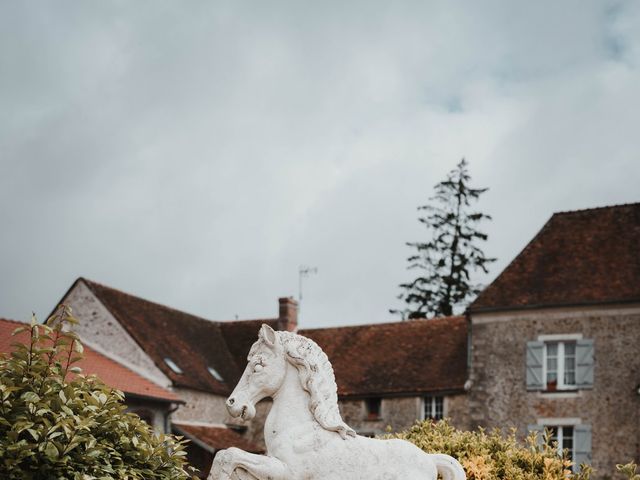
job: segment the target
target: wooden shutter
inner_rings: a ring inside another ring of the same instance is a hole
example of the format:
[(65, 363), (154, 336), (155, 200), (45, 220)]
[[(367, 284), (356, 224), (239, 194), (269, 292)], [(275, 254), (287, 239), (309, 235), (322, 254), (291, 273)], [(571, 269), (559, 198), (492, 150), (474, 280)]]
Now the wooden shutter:
[(594, 380), (594, 341), (591, 339), (582, 339), (576, 341), (576, 386), (579, 388), (593, 388)]
[(544, 351), (544, 343), (540, 341), (531, 341), (526, 343), (526, 384), (527, 390), (542, 390), (544, 387), (543, 371)]
[(591, 464), (592, 458), (591, 452), (592, 444), (592, 436), (591, 425), (576, 425), (574, 428), (574, 453), (573, 459), (576, 469), (582, 464)]

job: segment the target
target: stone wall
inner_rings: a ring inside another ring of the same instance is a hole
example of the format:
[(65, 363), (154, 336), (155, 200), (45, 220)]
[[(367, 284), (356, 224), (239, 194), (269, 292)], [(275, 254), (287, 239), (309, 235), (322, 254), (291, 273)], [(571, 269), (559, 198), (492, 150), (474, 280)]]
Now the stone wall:
[(445, 416), (450, 419), (452, 425), (457, 428), (463, 430), (470, 430), (474, 428), (471, 420), (469, 402), (469, 395), (465, 393), (461, 394), (445, 396)]
[[(423, 401), (421, 396), (405, 396), (401, 397), (386, 397), (381, 399), (380, 415), (378, 419), (372, 420), (367, 418), (365, 399), (341, 399), (339, 403), (341, 413), (346, 423), (362, 435), (377, 435), (385, 433), (389, 430), (396, 432), (408, 429), (418, 420), (422, 419), (423, 413)], [(450, 418), (454, 426), (464, 429), (468, 428), (469, 420), (467, 398), (465, 394), (444, 396), (444, 416)]]
[(240, 427), (245, 437), (260, 447), (264, 448), (264, 437), (263, 432), (264, 424), (272, 403), (270, 399), (263, 400), (256, 405), (256, 414), (253, 420), (245, 421), (231, 417), (228, 412), (225, 405), (226, 397), (210, 393), (190, 389), (176, 388), (175, 393), (187, 403), (179, 407), (171, 416), (172, 420), (178, 423), (183, 422), (192, 422), (233, 426)]
[(150, 424), (157, 433), (169, 433), (167, 418), (168, 416), (169, 404), (161, 402), (154, 402), (149, 400), (136, 398), (131, 396), (125, 396), (125, 402), (127, 406), (127, 411), (138, 414), (142, 418)]
[(122, 326), (95, 296), (81, 279), (62, 301), (71, 307), (74, 315), (80, 321), (73, 329), (79, 334), (82, 341), (97, 351), (127, 367), (146, 378), (163, 387), (171, 387), (171, 382)]
[[(113, 359), (160, 385), (173, 390), (186, 404), (180, 406), (171, 416), (174, 421), (200, 422), (214, 424), (239, 424), (246, 428), (245, 435), (256, 444), (264, 446), (262, 427), (270, 406), (270, 400), (258, 403), (256, 418), (251, 422), (242, 422), (230, 417), (224, 404), (226, 397), (196, 390), (180, 388), (171, 388), (171, 382), (122, 326), (86, 286), (80, 280), (64, 299), (64, 303), (70, 306), (80, 323), (74, 328), (86, 344), (108, 357)], [(151, 410), (154, 427), (159, 431), (164, 428), (164, 413), (155, 408)]]
[[(478, 425), (486, 427), (517, 428), (521, 436), (525, 435), (528, 425), (537, 423), (539, 419), (571, 418), (592, 426), (592, 446), (593, 466), (603, 474), (613, 472), (616, 464), (640, 459), (640, 396), (637, 391), (640, 380), (640, 308), (540, 310), (521, 313), (473, 315), (472, 320), (472, 362), (471, 375), (472, 385), (469, 397), (471, 412), (471, 427)], [(562, 393), (545, 393), (537, 391), (527, 391), (525, 383), (525, 358), (527, 341), (537, 340), (539, 335), (578, 333), (594, 341), (594, 389)]]
[(172, 420), (179, 423), (180, 421), (209, 423), (222, 425), (225, 424), (229, 416), (225, 404), (226, 397), (210, 393), (190, 389), (180, 388), (175, 388), (174, 391), (186, 404), (180, 406), (172, 415)]

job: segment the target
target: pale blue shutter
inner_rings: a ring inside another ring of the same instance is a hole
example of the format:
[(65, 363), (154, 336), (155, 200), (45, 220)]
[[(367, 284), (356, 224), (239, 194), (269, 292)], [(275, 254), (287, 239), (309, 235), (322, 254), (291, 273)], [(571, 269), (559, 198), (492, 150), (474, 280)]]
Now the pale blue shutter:
[(594, 341), (591, 339), (582, 339), (576, 341), (576, 387), (584, 389), (593, 388), (594, 380)]
[(574, 442), (573, 461), (577, 469), (582, 464), (591, 464), (592, 458), (591, 452), (592, 446), (592, 436), (591, 425), (576, 425), (574, 428)]
[(544, 343), (540, 341), (531, 341), (526, 343), (526, 386), (527, 390), (541, 390), (544, 388), (543, 373), (544, 349)]
[(533, 425), (528, 425), (528, 432), (534, 432), (537, 434), (536, 437), (537, 444), (540, 448), (544, 443), (544, 428), (546, 428), (542, 425), (532, 424)]

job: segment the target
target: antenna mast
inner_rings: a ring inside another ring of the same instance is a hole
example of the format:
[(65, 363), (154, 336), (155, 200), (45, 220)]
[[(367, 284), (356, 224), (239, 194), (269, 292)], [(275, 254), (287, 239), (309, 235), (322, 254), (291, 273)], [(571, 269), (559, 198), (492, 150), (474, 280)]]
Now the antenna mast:
[(302, 290), (303, 282), (303, 278), (307, 278), (312, 274), (317, 274), (319, 268), (315, 267), (312, 267), (304, 265), (300, 265), (298, 270), (299, 276), (299, 281), (298, 304), (298, 314), (299, 320), (301, 317), (301, 310), (303, 295), (303, 288)]

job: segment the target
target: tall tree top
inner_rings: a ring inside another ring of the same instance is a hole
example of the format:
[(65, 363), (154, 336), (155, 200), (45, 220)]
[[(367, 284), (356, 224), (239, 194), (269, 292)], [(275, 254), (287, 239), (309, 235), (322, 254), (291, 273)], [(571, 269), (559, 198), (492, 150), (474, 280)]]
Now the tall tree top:
[(416, 269), (420, 271), (419, 276), (411, 282), (401, 284), (402, 293), (398, 297), (406, 303), (405, 309), (389, 311), (401, 315), (403, 319), (426, 318), (453, 315), (454, 308), (466, 305), (480, 292), (480, 286), (471, 284), (471, 272), (479, 269), (487, 273), (487, 265), (497, 259), (486, 257), (477, 243), (487, 240), (487, 235), (478, 229), (478, 223), (492, 218), (483, 212), (472, 210), (472, 205), (488, 188), (472, 188), (469, 183), (471, 179), (464, 157), (444, 180), (434, 186), (435, 193), (430, 199), (431, 203), (418, 207), (419, 211), (426, 212), (417, 219), (428, 229), (428, 240), (424, 242), (407, 242), (408, 246), (416, 250), (408, 259), (409, 264), (408, 269)]

